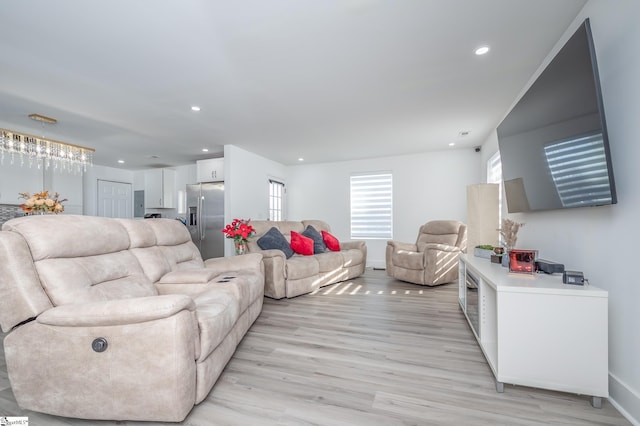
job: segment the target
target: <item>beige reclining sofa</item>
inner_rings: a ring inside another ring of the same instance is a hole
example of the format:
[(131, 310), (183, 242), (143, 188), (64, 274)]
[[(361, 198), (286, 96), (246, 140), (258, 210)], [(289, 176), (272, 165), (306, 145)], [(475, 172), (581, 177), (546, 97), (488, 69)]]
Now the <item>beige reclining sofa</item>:
[(0, 325), (5, 333), (4, 350), (10, 383), (17, 402), (24, 409), (64, 416), (93, 419), (164, 421), (182, 421), (193, 407), (206, 397), (241, 340), (262, 309), (264, 286), (262, 255), (256, 254), (203, 261), (185, 226), (176, 220), (164, 219), (139, 220), (63, 215), (22, 217), (5, 222), (0, 233)]
[(265, 296), (276, 299), (289, 298), (312, 292), (320, 287), (354, 278), (363, 274), (365, 270), (367, 254), (367, 248), (364, 241), (340, 241), (340, 251), (328, 251), (308, 256), (296, 254), (287, 259), (283, 251), (276, 249), (262, 250), (257, 241), (273, 227), (279, 230), (290, 243), (292, 230), (302, 234), (309, 225), (319, 232), (324, 231), (331, 233), (329, 225), (325, 221), (316, 220), (290, 221), (264, 221), (252, 220), (251, 224), (256, 230), (256, 236), (250, 239), (247, 246), (250, 253), (262, 253), (265, 270)]

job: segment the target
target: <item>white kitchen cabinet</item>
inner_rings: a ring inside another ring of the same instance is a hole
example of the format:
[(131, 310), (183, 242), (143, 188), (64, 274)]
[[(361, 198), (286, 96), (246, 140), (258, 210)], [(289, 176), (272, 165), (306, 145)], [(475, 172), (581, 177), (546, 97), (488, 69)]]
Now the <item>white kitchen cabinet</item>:
[(214, 159), (199, 160), (196, 162), (197, 174), (197, 182), (217, 182), (224, 181), (224, 158), (212, 158)]
[(608, 292), (591, 285), (583, 286), (563, 284), (560, 274), (548, 275), (544, 274), (530, 275), (509, 273), (507, 269), (484, 258), (462, 255), (460, 259), (459, 290), (460, 305), (495, 377), (497, 391), (502, 392), (506, 383), (588, 395), (592, 396), (593, 407), (600, 407), (602, 397), (608, 398)]
[(176, 204), (174, 198), (175, 198), (176, 188), (175, 184), (176, 176), (175, 170), (169, 169), (151, 169), (145, 171), (145, 208), (175, 208)]

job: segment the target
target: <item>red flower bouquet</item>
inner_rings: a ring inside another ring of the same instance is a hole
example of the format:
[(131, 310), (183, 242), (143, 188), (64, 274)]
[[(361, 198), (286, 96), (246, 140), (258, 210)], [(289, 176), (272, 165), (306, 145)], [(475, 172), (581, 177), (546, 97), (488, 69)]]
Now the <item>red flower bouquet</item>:
[(234, 219), (231, 224), (226, 225), (222, 230), (226, 237), (234, 240), (236, 254), (244, 254), (246, 251), (246, 243), (250, 237), (254, 236), (256, 233), (255, 229), (249, 224), (250, 220), (238, 219)]

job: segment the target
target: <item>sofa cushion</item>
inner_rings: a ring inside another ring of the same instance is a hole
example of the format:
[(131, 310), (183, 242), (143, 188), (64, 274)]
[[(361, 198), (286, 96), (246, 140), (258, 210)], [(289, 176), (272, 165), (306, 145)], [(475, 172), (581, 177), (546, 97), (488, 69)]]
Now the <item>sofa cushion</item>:
[(151, 247), (156, 245), (156, 236), (153, 229), (149, 224), (150, 221), (145, 221), (127, 218), (116, 218), (115, 221), (119, 223), (127, 230), (130, 241), (130, 248), (144, 248)]
[(455, 246), (460, 244), (459, 239), (464, 237), (464, 233), (460, 233), (460, 228), (464, 226), (461, 222), (437, 220), (435, 221), (431, 221), (420, 227), (420, 233), (416, 242), (421, 248), (424, 248), (424, 244), (428, 243), (447, 244), (445, 245)]
[(321, 220), (303, 220), (302, 223), (303, 227), (305, 228), (310, 225), (314, 227), (316, 230), (320, 231), (325, 230), (323, 231), (331, 232), (329, 225), (325, 222)]
[(303, 236), (313, 239), (313, 253), (316, 254), (323, 253), (327, 251), (327, 247), (324, 241), (321, 233), (315, 228), (311, 225), (308, 225), (302, 233)]
[(335, 271), (339, 270), (343, 267), (344, 261), (344, 255), (340, 252), (327, 251), (326, 253), (319, 254), (314, 256), (318, 262), (319, 266), (319, 270), (321, 273)]
[(231, 290), (219, 288), (213, 288), (194, 297), (194, 301), (196, 306), (196, 316), (200, 333), (200, 350), (198, 361), (202, 361), (208, 357), (222, 341), (233, 327), (240, 315), (240, 308), (238, 299)]
[(419, 252), (415, 252), (400, 250), (402, 251), (394, 251), (392, 255), (392, 259), (393, 265), (405, 269), (420, 270), (424, 270), (424, 254)]
[(145, 275), (154, 283), (158, 281), (159, 279), (172, 270), (171, 265), (163, 254), (161, 248), (157, 246), (151, 246), (153, 247), (135, 248), (131, 248), (130, 251), (137, 259), (140, 264)]
[(129, 250), (93, 256), (43, 259), (35, 263), (42, 286), (55, 306), (73, 303), (84, 303), (137, 297), (154, 296), (157, 292), (151, 281), (144, 274), (137, 260)]
[(175, 245), (159, 246), (160, 250), (163, 254), (168, 262), (172, 271), (176, 270), (193, 269), (199, 269), (204, 267), (204, 263), (197, 248), (191, 240), (190, 241)]
[(321, 234), (325, 243), (327, 248), (332, 251), (340, 251), (340, 244), (338, 239), (328, 232), (326, 231), (321, 231)]
[(81, 221), (74, 215), (38, 215), (17, 218), (3, 224), (2, 230), (15, 232), (23, 236), (29, 246), (34, 261), (53, 258), (68, 258), (106, 254), (128, 249), (130, 245), (129, 235), (124, 227), (119, 223), (110, 218), (87, 216), (83, 216)]
[(289, 243), (280, 231), (276, 227), (272, 227), (261, 237), (257, 241), (258, 246), (263, 250), (276, 249), (283, 251), (288, 260), (295, 253), (291, 248)]
[(288, 280), (294, 280), (312, 277), (319, 273), (319, 264), (315, 256), (292, 256), (286, 263), (286, 276)]
[(295, 253), (307, 256), (310, 256), (314, 254), (314, 243), (313, 239), (307, 237), (294, 231), (291, 231), (291, 242), (290, 246)]

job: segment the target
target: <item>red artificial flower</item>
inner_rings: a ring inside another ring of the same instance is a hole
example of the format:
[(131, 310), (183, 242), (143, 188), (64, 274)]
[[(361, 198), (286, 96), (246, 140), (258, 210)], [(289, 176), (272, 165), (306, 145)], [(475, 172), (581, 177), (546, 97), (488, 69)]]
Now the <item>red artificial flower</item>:
[(251, 236), (255, 235), (255, 229), (249, 224), (250, 220), (238, 219), (234, 219), (231, 224), (226, 225), (222, 230), (226, 237), (227, 238), (232, 238), (238, 241), (246, 242)]

